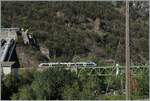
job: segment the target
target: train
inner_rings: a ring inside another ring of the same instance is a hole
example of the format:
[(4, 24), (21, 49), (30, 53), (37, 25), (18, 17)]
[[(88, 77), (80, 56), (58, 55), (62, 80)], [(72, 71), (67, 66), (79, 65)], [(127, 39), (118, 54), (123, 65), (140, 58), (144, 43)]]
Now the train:
[(62, 66), (71, 67), (94, 67), (98, 65), (94, 62), (51, 62), (49, 63), (41, 63), (40, 62), (39, 67), (58, 67)]

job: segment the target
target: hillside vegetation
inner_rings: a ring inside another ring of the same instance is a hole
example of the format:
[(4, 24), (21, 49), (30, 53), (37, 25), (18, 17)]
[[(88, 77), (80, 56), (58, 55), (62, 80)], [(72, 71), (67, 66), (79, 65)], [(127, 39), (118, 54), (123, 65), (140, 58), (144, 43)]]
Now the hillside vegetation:
[[(86, 68), (87, 71), (81, 70), (81, 74), (76, 71), (67, 70), (63, 68), (49, 68), (39, 72), (37, 66), (42, 62), (61, 62), (92, 61), (99, 65), (97, 66), (115, 65), (116, 63), (120, 65), (125, 65), (125, 2), (95, 2), (88, 1), (84, 2), (78, 1), (62, 2), (64, 1), (56, 2), (23, 2), (2, 1), (2, 5), (1, 9), (2, 13), (2, 27), (17, 27), (27, 29), (29, 29), (29, 33), (33, 33), (33, 35), (37, 40), (39, 46), (49, 51), (48, 57), (42, 53), (39, 48), (32, 47), (31, 45), (24, 45), (22, 39), (18, 37), (16, 50), (20, 62), (21, 60), (22, 52), (29, 69), (25, 68), (20, 68), (17, 73), (17, 75), (13, 72), (8, 75), (2, 75), (2, 99), (23, 100), (60, 100), (125, 100), (125, 77), (124, 72), (119, 71), (119, 75), (109, 76), (100, 76), (96, 74), (97, 70), (91, 71)], [(131, 65), (143, 65), (148, 64), (148, 2), (130, 2), (130, 37)], [(149, 94), (148, 71), (140, 70), (136, 72), (137, 75), (131, 75), (132, 93), (131, 99), (147, 99)], [(29, 67), (35, 67), (33, 70)], [(21, 62), (20, 63), (22, 67), (24, 67)]]
[[(50, 54), (49, 53), (50, 61), (94, 61), (98, 64), (104, 65), (109, 64), (117, 63), (124, 64), (125, 62), (125, 6), (125, 2), (2, 2), (2, 27), (17, 27), (22, 28), (29, 29), (30, 33), (33, 33), (38, 40), (40, 46), (45, 47), (49, 50)], [(135, 2), (130, 4), (130, 18), (131, 50), (132, 55), (131, 58), (133, 64), (144, 64), (148, 62), (148, 15), (147, 6), (146, 2)], [(46, 61), (39, 58), (39, 61)], [(35, 53), (33, 56), (38, 57)], [(31, 52), (36, 50), (30, 50)]]
[[(2, 94), (2, 99), (9, 100), (9, 99), (16, 100), (68, 100), (125, 100), (125, 94), (124, 90), (125, 86), (125, 80), (124, 75), (120, 75), (111, 77), (108, 76), (104, 77), (96, 75), (88, 75), (89, 73), (88, 71), (81, 74), (79, 74), (75, 72), (61, 68), (48, 68), (41, 72), (36, 70), (37, 69), (23, 70), (19, 70), (19, 71), (18, 75), (17, 75), (13, 73), (9, 75), (3, 76), (2, 74), (2, 88), (1, 86)], [(131, 94), (131, 99), (148, 99), (149, 92), (148, 85), (149, 87), (148, 80), (148, 72), (138, 72), (136, 73), (141, 75), (133, 77), (138, 81), (138, 88), (134, 89)], [(121, 78), (123, 82), (123, 89), (121, 83), (121, 82)]]

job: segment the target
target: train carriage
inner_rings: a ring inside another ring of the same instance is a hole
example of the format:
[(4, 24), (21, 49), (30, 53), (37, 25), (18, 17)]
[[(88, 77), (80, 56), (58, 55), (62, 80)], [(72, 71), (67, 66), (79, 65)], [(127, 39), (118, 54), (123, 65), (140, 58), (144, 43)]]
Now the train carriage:
[(39, 67), (58, 67), (62, 66), (73, 67), (93, 67), (98, 65), (94, 62), (51, 62), (49, 63), (41, 63), (40, 62)]

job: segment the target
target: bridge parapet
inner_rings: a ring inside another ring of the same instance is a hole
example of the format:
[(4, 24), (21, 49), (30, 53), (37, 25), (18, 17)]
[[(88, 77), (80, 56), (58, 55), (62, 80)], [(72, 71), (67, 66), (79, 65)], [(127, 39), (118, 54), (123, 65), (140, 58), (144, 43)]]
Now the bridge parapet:
[(15, 63), (13, 62), (0, 62), (0, 66), (2, 69), (1, 68), (2, 71), (1, 72), (5, 75), (10, 74), (11, 73), (12, 65)]
[(1, 33), (0, 34), (0, 38), (5, 38), (3, 39), (10, 38), (15, 40), (17, 37), (17, 36), (16, 32), (19, 31), (19, 28), (0, 28)]

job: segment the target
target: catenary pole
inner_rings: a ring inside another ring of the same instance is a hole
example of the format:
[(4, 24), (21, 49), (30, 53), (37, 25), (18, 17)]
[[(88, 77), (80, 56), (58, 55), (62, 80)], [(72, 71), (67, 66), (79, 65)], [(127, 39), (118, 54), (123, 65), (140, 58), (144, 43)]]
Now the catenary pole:
[(125, 54), (126, 62), (126, 69), (125, 73), (126, 77), (126, 83), (125, 87), (126, 91), (126, 100), (130, 100), (131, 98), (131, 91), (130, 82), (131, 78), (130, 73), (130, 51), (129, 36), (129, 2), (130, 1), (126, 0), (126, 30), (125, 35), (126, 33), (125, 37), (126, 35), (125, 39), (126, 51), (125, 52), (126, 56)]
[[(149, 86), (150, 84), (150, 0), (149, 2)], [(150, 99), (150, 85), (149, 87), (149, 101)]]

